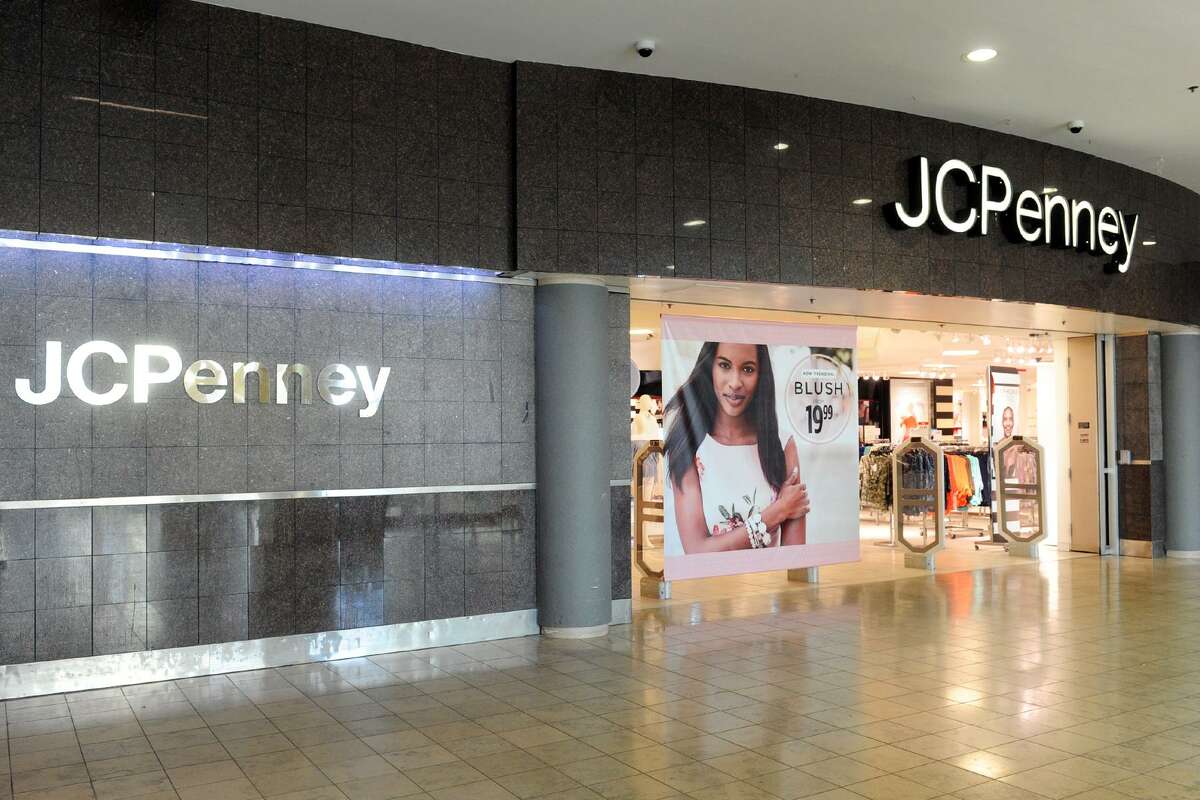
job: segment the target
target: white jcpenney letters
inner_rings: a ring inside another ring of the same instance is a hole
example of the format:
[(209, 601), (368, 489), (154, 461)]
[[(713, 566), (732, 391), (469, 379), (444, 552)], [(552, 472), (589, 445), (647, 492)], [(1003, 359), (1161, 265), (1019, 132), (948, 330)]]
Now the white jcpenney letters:
[[(884, 210), (890, 222), (897, 228), (916, 228), (926, 224), (943, 233), (987, 235), (992, 214), (997, 214), (1004, 232), (1013, 242), (1074, 248), (1078, 250), (1111, 257), (1111, 264), (1119, 272), (1125, 273), (1130, 265), (1139, 217), (1105, 206), (1098, 209), (1088, 200), (1071, 200), (1056, 194), (1042, 194), (1026, 189), (1015, 196), (1011, 181), (1003, 169), (986, 165), (975, 168), (958, 158), (945, 161), (932, 175), (928, 158), (922, 156), (911, 161), (912, 205), (906, 209), (899, 201), (886, 205)], [(947, 208), (946, 183), (951, 180), (967, 184), (971, 193), (971, 205), (965, 210)]]
[[(202, 404), (218, 403), (232, 388), (232, 401), (237, 404), (246, 403), (246, 379), (251, 375), (256, 377), (258, 402), (271, 403), (272, 382), (275, 388), (275, 404), (288, 404), (291, 378), (300, 382), (300, 403), (312, 404), (313, 372), (306, 364), (275, 364), (273, 381), (269, 366), (254, 362), (233, 362), (231, 383), (223, 366), (216, 361), (203, 359), (195, 361), (184, 370), (179, 353), (169, 346), (139, 344), (134, 347), (131, 379), (133, 403), (148, 403), (150, 385), (169, 383), (183, 375), (184, 390), (191, 399)], [(390, 367), (382, 367), (373, 379), (369, 367), (333, 363), (322, 368), (316, 378), (316, 390), (324, 401), (333, 405), (344, 405), (353, 401), (360, 389), (366, 404), (357, 414), (367, 419), (377, 412), (390, 372)], [(66, 363), (66, 380), (71, 392), (86, 403), (101, 406), (117, 402), (130, 390), (130, 384), (116, 381), (103, 391), (97, 391), (85, 375), (85, 365), (92, 356), (104, 356), (117, 365), (129, 364), (126, 352), (112, 342), (96, 340), (81, 345), (72, 352)], [(45, 378), (42, 390), (34, 390), (30, 378), (16, 378), (15, 389), (19, 399), (34, 405), (44, 405), (59, 398), (62, 388), (62, 341), (46, 341)]]

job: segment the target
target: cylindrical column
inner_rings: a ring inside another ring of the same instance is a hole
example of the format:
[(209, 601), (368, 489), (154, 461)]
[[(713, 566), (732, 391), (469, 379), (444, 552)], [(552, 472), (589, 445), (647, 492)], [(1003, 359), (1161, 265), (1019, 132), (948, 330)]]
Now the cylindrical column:
[(1200, 335), (1186, 334), (1164, 334), (1161, 339), (1163, 449), (1165, 485), (1167, 554), (1175, 557), (1200, 558), (1200, 416), (1196, 412), (1196, 405), (1200, 397)]
[(608, 363), (607, 289), (601, 280), (584, 276), (554, 276), (539, 280), (535, 299), (537, 515), (537, 575), (539, 623), (545, 635), (577, 638), (605, 635), (612, 616), (610, 505), (609, 490), (610, 457), (606, 403)]

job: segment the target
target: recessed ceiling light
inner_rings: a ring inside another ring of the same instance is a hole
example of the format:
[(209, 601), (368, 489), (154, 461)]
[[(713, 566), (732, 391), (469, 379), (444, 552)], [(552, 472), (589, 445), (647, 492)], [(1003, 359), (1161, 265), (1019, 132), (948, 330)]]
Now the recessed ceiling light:
[(1144, 240), (1140, 243), (1144, 246), (1153, 246), (1157, 244), (1157, 240), (1149, 239), (1148, 240)]
[(780, 151), (786, 150), (791, 146), (785, 142), (778, 142), (773, 146), (775, 150)]
[(667, 264), (665, 268), (670, 271), (674, 271), (676, 268), (674, 264)]
[(952, 357), (971, 356), (978, 355), (980, 351), (976, 349), (951, 349), (949, 350), (944, 350), (941, 354), (945, 357)]
[(1042, 190), (1042, 194), (1053, 194), (1058, 192), (1058, 188), (1053, 186), (1045, 186)]
[(645, 328), (634, 328), (629, 330), (629, 336), (644, 336), (651, 335), (654, 333), (654, 329)]
[(989, 61), (993, 59), (998, 55), (996, 49), (984, 47), (975, 49), (968, 52), (963, 55), (963, 60), (974, 63), (980, 63)]
[(682, 223), (684, 227), (696, 227), (705, 225), (706, 221), (703, 219), (691, 219)]
[(870, 204), (873, 202), (871, 198), (862, 197), (852, 200), (852, 204), (860, 206)]

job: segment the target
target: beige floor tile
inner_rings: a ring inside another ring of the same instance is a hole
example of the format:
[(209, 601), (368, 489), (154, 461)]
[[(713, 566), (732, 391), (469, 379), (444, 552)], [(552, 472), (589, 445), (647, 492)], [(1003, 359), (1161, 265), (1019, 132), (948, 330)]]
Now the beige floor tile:
[(24, 772), (15, 772), (11, 774), (12, 787), (14, 794), (35, 790), (47, 789), (74, 784), (88, 782), (90, 777), (84, 764), (80, 763), (63, 766), (58, 766)]
[(843, 756), (836, 757), (803, 765), (801, 770), (837, 786), (844, 786), (865, 781), (884, 775), (885, 771), (859, 761)]
[(383, 753), (384, 757), (397, 768), (403, 770), (451, 764), (459, 760), (454, 754), (439, 745), (432, 744), (421, 746)]
[(747, 780), (758, 775), (789, 769), (788, 765), (770, 758), (749, 751), (719, 756), (703, 762), (739, 779)]
[(1087, 783), (1093, 786), (1105, 786), (1133, 776), (1137, 773), (1091, 757), (1076, 757), (1047, 765), (1047, 769)]
[(972, 771), (991, 779), (997, 779), (1020, 771), (1026, 766), (1014, 760), (988, 751), (975, 751), (948, 759), (949, 763), (964, 769)]
[(797, 769), (790, 768), (785, 770), (763, 774), (749, 779), (748, 783), (781, 800), (796, 800), (827, 792), (836, 788), (834, 784)]
[(775, 796), (770, 794), (764, 790), (747, 782), (737, 781), (731, 783), (727, 783), (693, 791), (688, 796), (697, 800), (777, 800)]
[(589, 787), (607, 800), (661, 800), (677, 795), (676, 790), (669, 786), (647, 775), (643, 774), (613, 780), (594, 785)]
[(349, 800), (392, 800), (403, 797), (410, 797), (419, 798), (428, 796), (423, 794), (420, 788), (402, 775), (384, 775), (370, 778), (351, 780), (336, 785)]
[(851, 753), (849, 757), (888, 772), (897, 772), (926, 763), (929, 759), (918, 754), (889, 745), (883, 745)]
[(939, 791), (896, 775), (886, 775), (846, 787), (855, 793), (863, 796), (871, 800), (926, 800), (939, 794)]
[(182, 800), (235, 800), (259, 800), (263, 796), (248, 779), (241, 778), (218, 783), (185, 788), (178, 791), (178, 797)]
[(950, 737), (933, 734), (927, 734), (914, 739), (896, 742), (895, 746), (934, 760), (944, 760), (972, 752), (978, 748)]
[(197, 746), (158, 751), (157, 756), (163, 767), (168, 769), (226, 760), (231, 756), (225, 747), (218, 743), (210, 743)]
[(1022, 788), (1053, 800), (1057, 800), (1079, 794), (1092, 788), (1090, 784), (1055, 771), (1047, 767), (1040, 767), (1000, 778), (1004, 782)]
[(173, 788), (167, 775), (160, 770), (152, 772), (94, 781), (92, 785), (98, 800), (123, 800), (158, 793), (169, 793)]
[(153, 752), (87, 762), (88, 772), (93, 781), (139, 774), (158, 770), (161, 764)]
[(402, 770), (407, 777), (427, 792), (458, 785), (484, 780), (486, 776), (465, 762), (457, 761)]
[(82, 753), (78, 745), (74, 744), (66, 747), (41, 750), (9, 755), (9, 765), (12, 772), (25, 772), (37, 769), (80, 763), (84, 761)]
[(697, 790), (734, 781), (736, 777), (705, 763), (691, 763), (669, 767), (649, 773), (650, 776), (682, 793), (689, 794)]
[(398, 778), (403, 778), (399, 770), (382, 757), (376, 754), (318, 765), (322, 772), (334, 783), (341, 783), (353, 780), (384, 776), (394, 776)]
[(571, 789), (579, 784), (562, 772), (550, 767), (542, 768), (498, 777), (494, 779), (508, 791), (522, 800)]
[(942, 793), (953, 793), (990, 780), (979, 774), (945, 762), (928, 762), (928, 763), (907, 769), (897, 773), (902, 777), (928, 787)]
[(607, 781), (617, 778), (638, 774), (638, 769), (611, 756), (600, 756), (594, 758), (557, 764), (557, 768), (569, 777), (583, 785), (590, 785)]
[(547, 765), (527, 751), (515, 750), (476, 758), (470, 761), (471, 765), (485, 775), (493, 779), (498, 777), (541, 768)]
[(231, 760), (227, 760), (176, 767), (167, 769), (167, 774), (176, 789), (237, 779), (246, 776), (235, 762)]
[(432, 793), (434, 800), (515, 800), (515, 796), (494, 781), (480, 781), (438, 790)]
[(537, 745), (524, 748), (531, 754), (543, 762), (554, 766), (594, 758), (603, 755), (602, 751), (584, 742), (574, 739), (565, 739), (558, 741)]
[(256, 789), (265, 797), (328, 785), (332, 782), (316, 767), (311, 765), (282, 771), (275, 771), (247, 776)]

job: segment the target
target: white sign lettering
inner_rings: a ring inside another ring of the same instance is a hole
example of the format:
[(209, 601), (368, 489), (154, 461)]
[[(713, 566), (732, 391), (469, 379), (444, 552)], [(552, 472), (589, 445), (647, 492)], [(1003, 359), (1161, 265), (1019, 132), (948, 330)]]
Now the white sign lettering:
[[(1013, 185), (1004, 169), (987, 165), (973, 167), (960, 159), (951, 159), (941, 164), (932, 175), (929, 159), (923, 156), (912, 160), (910, 186), (913, 195), (908, 209), (900, 201), (885, 205), (884, 213), (896, 228), (916, 228), (928, 224), (941, 233), (988, 235), (991, 216), (998, 215), (1002, 231), (1016, 243), (1043, 244), (1111, 257), (1110, 266), (1122, 274), (1129, 269), (1139, 221), (1138, 214), (1118, 211), (1107, 205), (1097, 209), (1090, 201), (1070, 199), (1057, 194), (1039, 194), (1027, 188), (1014, 196)], [(968, 186), (972, 200), (966, 209), (949, 209), (946, 188), (947, 181)]]
[[(272, 381), (270, 368), (255, 361), (232, 363), (232, 387), (226, 369), (217, 361), (201, 359), (184, 368), (179, 353), (169, 346), (139, 344), (134, 347), (130, 382), (117, 381), (102, 389), (95, 386), (86, 368), (90, 359), (103, 357), (118, 365), (130, 364), (127, 355), (121, 347), (109, 341), (95, 340), (79, 345), (66, 361), (66, 382), (72, 394), (89, 405), (103, 406), (115, 403), (131, 392), (133, 403), (148, 403), (151, 385), (172, 383), (182, 375), (185, 394), (198, 403), (209, 404), (221, 401), (232, 388), (232, 403), (245, 404), (247, 379), (253, 377), (256, 383), (258, 403), (270, 403), (273, 385), (276, 405), (289, 403), (289, 378), (293, 377), (300, 382), (300, 403), (312, 404), (313, 372), (306, 364), (276, 364)], [(381, 367), (373, 377), (371, 368), (334, 363), (321, 369), (317, 378), (317, 392), (325, 402), (336, 406), (352, 403), (360, 392), (365, 404), (357, 413), (362, 418), (372, 417), (379, 410), (391, 367)], [(46, 341), (43, 388), (35, 391), (31, 378), (16, 378), (15, 390), (19, 398), (30, 405), (46, 405), (61, 396), (63, 380), (63, 346), (61, 341)]]

